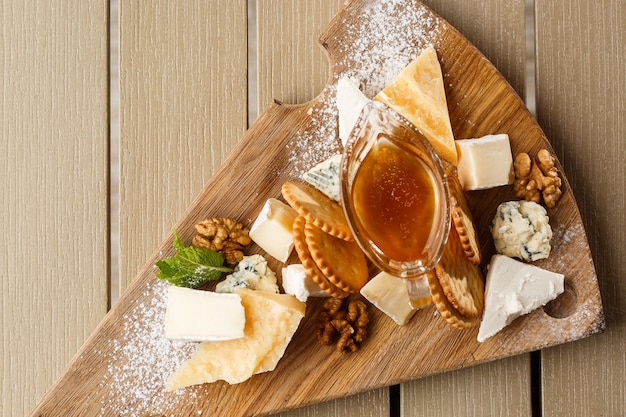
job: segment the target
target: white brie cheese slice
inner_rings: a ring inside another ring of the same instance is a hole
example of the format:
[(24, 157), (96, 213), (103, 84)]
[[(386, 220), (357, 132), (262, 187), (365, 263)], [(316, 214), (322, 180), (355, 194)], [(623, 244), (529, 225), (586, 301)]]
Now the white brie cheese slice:
[(245, 313), (240, 296), (236, 294), (221, 294), (213, 292), (198, 290), (171, 285), (168, 290), (167, 308), (165, 318), (165, 334), (168, 339), (195, 341), (212, 341), (236, 339), (244, 337)]
[(339, 130), (339, 137), (344, 147), (345, 147), (349, 137), (365, 105), (371, 101), (359, 90), (359, 81), (354, 78), (343, 77), (338, 80), (337, 89), (338, 126)]
[(485, 307), (477, 338), (478, 342), (483, 342), (500, 331), (518, 317), (527, 314), (554, 299), (564, 291), (564, 275), (557, 273), (551, 272), (535, 266), (521, 262), (503, 255), (494, 255), (491, 260), (486, 280), (485, 295)]

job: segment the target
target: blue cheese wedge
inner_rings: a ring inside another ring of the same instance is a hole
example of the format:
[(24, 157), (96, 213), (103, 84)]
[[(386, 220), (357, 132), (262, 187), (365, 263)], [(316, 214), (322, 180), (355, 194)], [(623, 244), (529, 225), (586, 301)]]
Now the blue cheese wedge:
[(483, 342), (497, 333), (517, 318), (530, 312), (544, 305), (555, 298), (564, 291), (564, 275), (548, 271), (532, 265), (527, 264), (503, 255), (494, 255), (491, 260), (486, 280), (485, 295), (485, 307), (477, 338), (478, 342)]
[(534, 261), (546, 258), (550, 255), (551, 247), (552, 231), (546, 209), (542, 206), (536, 203), (528, 201), (511, 201), (500, 204), (491, 225), (491, 230), (496, 250), (500, 254), (521, 259), (525, 261)]
[(343, 77), (338, 80), (337, 89), (337, 97), (336, 97), (338, 112), (338, 126), (340, 139), (344, 147), (345, 147), (352, 131), (365, 105), (371, 101), (359, 90), (359, 81), (354, 78)]
[(260, 291), (275, 293), (279, 293), (279, 290), (275, 273), (268, 267), (267, 262), (263, 256), (256, 254), (249, 256), (244, 256), (242, 260), (237, 264), (232, 274), (226, 276), (224, 280), (217, 284), (216, 289), (216, 293), (233, 293), (240, 288), (247, 288)]
[(165, 336), (170, 339), (192, 341), (212, 341), (236, 339), (244, 337), (245, 314), (240, 295), (234, 294), (220, 294), (212, 292), (180, 287), (171, 285), (168, 290), (168, 296), (164, 327)]
[(318, 164), (303, 174), (303, 179), (310, 184), (335, 201), (340, 201), (340, 174), (341, 154), (337, 154)]
[(230, 384), (238, 384), (248, 379), (255, 374), (274, 370), (279, 362), (305, 314), (305, 304), (297, 300), (294, 296), (286, 294), (275, 294), (242, 288), (235, 293), (241, 298), (245, 311), (246, 321), (243, 338), (232, 340), (201, 343), (191, 357), (180, 366), (168, 379), (166, 387), (170, 391), (193, 385), (223, 380)]
[(475, 190), (492, 188), (513, 183), (514, 179), (513, 161), (508, 134), (486, 135), (480, 138), (455, 140), (459, 162), (457, 167), (459, 179), (464, 190)]
[(267, 200), (252, 226), (249, 233), (250, 238), (271, 256), (282, 262), (287, 261), (292, 251), (294, 246), (292, 234), (292, 225), (298, 213), (290, 206), (274, 198), (271, 198)]
[(328, 297), (329, 295), (316, 284), (312, 279), (307, 276), (305, 268), (302, 264), (291, 264), (282, 269), (282, 285), (285, 293), (293, 295), (299, 300), (303, 302), (307, 301), (308, 297)]
[[(360, 293), (376, 307), (391, 318), (400, 326), (405, 325), (411, 318), (418, 309), (412, 305), (404, 279), (396, 277), (384, 272), (381, 272), (369, 281), (365, 286), (361, 288)], [(415, 295), (419, 297), (420, 290), (424, 299), (430, 300), (430, 291), (427, 282), (424, 280), (417, 283), (416, 289), (419, 293)]]

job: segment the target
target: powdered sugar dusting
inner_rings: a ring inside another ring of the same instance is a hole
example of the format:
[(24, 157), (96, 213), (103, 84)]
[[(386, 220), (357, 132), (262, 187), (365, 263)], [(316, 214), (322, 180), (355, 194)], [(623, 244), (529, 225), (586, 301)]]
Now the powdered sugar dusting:
[(340, 144), (338, 135), (337, 109), (335, 100), (336, 90), (336, 84), (328, 86), (329, 92), (329, 99), (323, 100), (309, 108), (307, 111), (311, 118), (309, 125), (304, 129), (298, 132), (292, 142), (286, 146), (289, 153), (289, 163), (293, 165), (292, 172), (293, 175), (299, 177), (317, 163), (330, 157), (338, 151)]
[[(363, 92), (371, 98), (384, 87), (426, 47), (431, 46), (444, 23), (435, 17), (421, 4), (411, 4), (405, 0), (381, 0), (367, 6), (357, 18), (342, 22), (342, 38), (335, 41), (343, 58), (336, 66), (339, 70), (321, 95), (323, 99), (312, 102), (311, 106), (303, 110), (310, 118), (287, 147), (293, 175), (299, 176), (314, 165), (340, 151), (341, 143), (338, 137), (336, 94), (337, 80), (343, 76), (359, 79)], [(176, 405), (198, 396), (198, 389), (193, 387), (171, 393), (165, 391), (166, 380), (194, 351), (198, 344), (170, 341), (165, 337), (163, 327), (166, 305), (167, 283), (152, 279), (147, 285), (141, 302), (122, 318), (123, 326), (122, 337), (118, 340), (111, 340), (108, 353), (101, 352), (109, 364), (100, 387), (109, 394), (102, 400), (100, 416), (116, 416), (175, 415)], [(203, 411), (199, 410), (193, 415), (201, 415)]]
[(114, 415), (119, 416), (140, 416), (153, 413), (163, 415), (180, 401), (198, 395), (194, 388), (172, 392), (165, 392), (165, 383), (170, 374), (186, 360), (196, 348), (196, 343), (172, 341), (166, 338), (164, 332), (164, 320), (166, 308), (168, 283), (152, 279), (147, 285), (143, 295), (142, 302), (133, 307), (131, 311), (123, 317), (123, 331), (121, 340), (111, 340), (107, 371), (101, 385), (108, 393), (108, 397), (102, 400), (100, 416)]
[(340, 151), (341, 145), (338, 136), (338, 115), (336, 101), (337, 80), (342, 77), (353, 77), (361, 82), (361, 88), (365, 95), (371, 98), (387, 85), (425, 48), (432, 45), (445, 23), (433, 15), (427, 8), (420, 4), (407, 5), (407, 0), (382, 0), (366, 6), (358, 17), (342, 21), (341, 39), (337, 38), (332, 43), (336, 47), (343, 58), (336, 66), (339, 70), (321, 95), (322, 99), (318, 101), (306, 110), (311, 119), (309, 124), (298, 133), (288, 148), (294, 176), (300, 176), (314, 165), (326, 159)]
[(574, 265), (579, 265), (582, 260), (581, 255), (586, 248), (585, 230), (581, 222), (576, 224), (570, 225), (560, 224), (553, 228), (553, 237), (552, 242), (557, 242), (556, 246), (553, 243), (553, 251), (550, 258), (551, 264), (551, 269), (555, 272), (562, 272), (566, 271)]
[(411, 7), (407, 7), (407, 2), (402, 0), (389, 0), (374, 3), (363, 12), (353, 25), (346, 22), (344, 28), (347, 39), (355, 39), (350, 43), (340, 43), (340, 51), (344, 57), (340, 66), (345, 68), (338, 76), (356, 77), (362, 84), (362, 89), (366, 96), (373, 97), (388, 84), (413, 60), (417, 57), (424, 48), (433, 45), (433, 41), (439, 34), (443, 22), (437, 18), (422, 5), (415, 4)]

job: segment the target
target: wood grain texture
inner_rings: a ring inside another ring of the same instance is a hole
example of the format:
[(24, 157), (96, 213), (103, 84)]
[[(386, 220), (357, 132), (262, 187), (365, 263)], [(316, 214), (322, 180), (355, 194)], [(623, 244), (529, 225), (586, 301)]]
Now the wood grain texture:
[[(336, 351), (319, 348), (315, 340), (316, 316), (308, 313), (275, 371), (257, 375), (241, 384), (231, 386), (220, 382), (192, 388), (183, 395), (163, 393), (164, 373), (161, 361), (168, 359), (167, 355), (142, 356), (151, 345), (164, 343), (159, 314), (142, 314), (147, 306), (163, 305), (164, 293), (156, 291), (166, 285), (155, 280), (154, 262), (173, 253), (171, 232), (156, 248), (127, 290), (86, 343), (70, 366), (33, 412), (33, 416), (77, 415), (115, 414), (119, 407), (144, 406), (147, 413), (190, 415), (200, 410), (208, 414), (228, 412), (232, 416), (263, 415), (364, 392), (413, 379), (523, 353), (595, 334), (604, 327), (596, 277), (579, 213), (569, 184), (565, 179), (559, 208), (549, 211), (555, 231), (553, 252), (549, 260), (538, 262), (539, 266), (563, 272), (568, 276), (568, 284), (580, 296), (575, 310), (567, 317), (557, 318), (540, 309), (517, 320), (499, 334), (480, 345), (476, 340), (477, 328), (458, 332), (435, 315), (432, 307), (418, 312), (407, 326), (399, 327), (377, 309), (371, 309), (371, 334), (358, 355), (345, 356)], [(396, 19), (401, 10), (414, 10), (425, 29), (420, 36), (403, 40), (402, 48), (414, 54), (426, 43), (432, 43), (440, 57), (453, 129), (457, 136), (477, 137), (497, 130), (509, 134), (514, 152), (550, 147), (545, 136), (513, 89), (488, 61), (454, 28), (412, 0), (406, 0), (402, 8), (380, 8), (377, 0), (347, 3), (319, 37), (325, 45), (334, 75), (347, 74), (360, 68), (363, 51), (379, 51), (359, 36), (372, 20), (371, 10), (384, 10), (383, 21), (402, 33), (416, 26), (410, 21)], [(284, 181), (301, 175), (303, 166), (309, 167), (324, 157), (322, 152), (310, 153), (310, 148), (331, 133), (337, 116), (332, 109), (333, 85), (328, 85), (316, 99), (301, 105), (271, 104), (249, 129), (174, 226), (183, 242), (189, 242), (194, 232), (193, 224), (208, 215), (237, 217), (250, 224), (268, 197), (278, 197)], [(468, 194), (475, 218), (486, 261), (493, 252), (488, 226), (498, 203), (511, 198), (511, 187)], [(149, 379), (156, 385), (129, 401), (130, 390)], [(135, 329), (150, 329), (149, 337), (139, 337)], [(308, 303), (311, 313), (319, 307), (320, 299)], [(330, 134), (332, 144), (330, 152), (339, 150), (336, 138)], [(282, 265), (270, 258), (270, 267), (277, 272)], [(138, 365), (145, 372), (140, 379), (134, 375)], [(251, 245), (250, 253), (263, 252), (257, 246)], [(166, 403), (153, 400), (166, 395)], [(371, 87), (371, 78), (363, 81)]]
[(543, 416), (580, 415), (612, 416), (622, 415), (626, 409), (626, 267), (624, 263), (626, 219), (625, 211), (626, 143), (626, 3), (613, 0), (590, 3), (582, 1), (556, 2), (536, 0), (537, 52), (537, 105), (538, 117), (563, 164), (578, 202), (587, 231), (598, 275), (606, 316), (607, 330), (603, 336), (543, 351), (542, 359)]
[(477, 417), (488, 416), (531, 416), (530, 383), (530, 362), (527, 355), (520, 356), (493, 362), (403, 384), (401, 388), (401, 416), (473, 416)]
[[(422, 379), (401, 385), (401, 412), (403, 416), (451, 415), (460, 416), (531, 416), (530, 356), (525, 354), (495, 362)], [(499, 70), (520, 96), (524, 96), (526, 90), (524, 81), (525, 63), (525, 24), (524, 1), (519, 1), (512, 4), (507, 0), (491, 0), (483, 2), (479, 8), (474, 2), (429, 0), (424, 2), (466, 36)]]
[(272, 415), (275, 417), (332, 417), (336, 416), (345, 417), (387, 417), (390, 415), (389, 406), (389, 389), (383, 388), (328, 401), (309, 406), (299, 408)]
[(319, 94), (327, 83), (330, 75), (329, 64), (323, 50), (318, 43), (319, 34), (339, 9), (343, 0), (321, 1), (293, 0), (288, 1), (274, 0), (257, 0), (258, 48), (258, 107), (260, 112), (275, 99), (288, 104), (300, 104), (310, 100)]
[[(257, 84), (258, 91), (257, 106), (260, 112), (267, 107), (274, 99), (293, 104), (302, 104), (320, 94), (328, 81), (330, 73), (329, 63), (318, 41), (320, 33), (340, 8), (342, 1), (278, 0), (257, 0), (257, 37), (258, 41)], [(389, 416), (389, 392), (387, 388), (380, 389), (280, 413), (279, 417), (338, 416), (344, 417), (353, 416)]]
[(125, 288), (151, 253), (232, 149), (247, 128), (247, 45), (246, 0), (237, 0), (172, 2), (164, 0), (151, 2), (131, 1), (121, 2), (120, 13), (120, 113), (121, 156), (120, 211), (121, 291)]
[(1, 353), (0, 416), (25, 416), (66, 366), (70, 359), (107, 312), (108, 296), (107, 286), (108, 264), (107, 186), (108, 182), (108, 61), (107, 57), (108, 3), (102, 0), (92, 0), (76, 3), (1, 0), (0, 5), (0, 153), (1, 191), (0, 206), (3, 214), (0, 220), (3, 237), (0, 241)]
[(525, 82), (526, 49), (525, 44), (525, 0), (508, 1), (500, 0), (484, 0), (479, 3), (456, 0), (452, 1), (444, 0), (427, 0), (423, 3), (429, 6), (468, 38), (494, 65), (521, 97), (525, 96), (526, 89)]

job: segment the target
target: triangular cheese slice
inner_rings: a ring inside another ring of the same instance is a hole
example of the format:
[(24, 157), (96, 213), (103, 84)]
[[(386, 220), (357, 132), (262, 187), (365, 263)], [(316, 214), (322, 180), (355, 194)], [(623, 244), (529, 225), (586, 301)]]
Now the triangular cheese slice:
[(454, 141), (447, 104), (441, 68), (434, 47), (428, 47), (397, 76), (392, 83), (387, 86), (375, 96), (374, 100), (383, 102), (403, 116), (420, 130), (440, 156), (456, 166), (458, 161), (457, 152)]
[(527, 314), (551, 301), (564, 291), (564, 275), (545, 270), (541, 268), (515, 260), (504, 255), (494, 255), (491, 260), (488, 271), (485, 288), (485, 307), (477, 338), (478, 342), (483, 342), (500, 331), (518, 317)]
[(371, 101), (359, 90), (359, 81), (354, 78), (349, 78), (343, 77), (338, 80), (337, 87), (337, 94), (336, 98), (338, 111), (338, 124), (339, 136), (343, 146), (345, 147), (352, 131), (365, 105)]
[(305, 313), (305, 303), (298, 301), (294, 296), (286, 294), (278, 294), (241, 288), (235, 291), (241, 296), (241, 301), (245, 309), (246, 321), (243, 339), (201, 343), (191, 357), (180, 366), (170, 377), (166, 383), (169, 391), (193, 385), (223, 380), (231, 384), (236, 384), (244, 381), (257, 373), (273, 370), (279, 361)]

